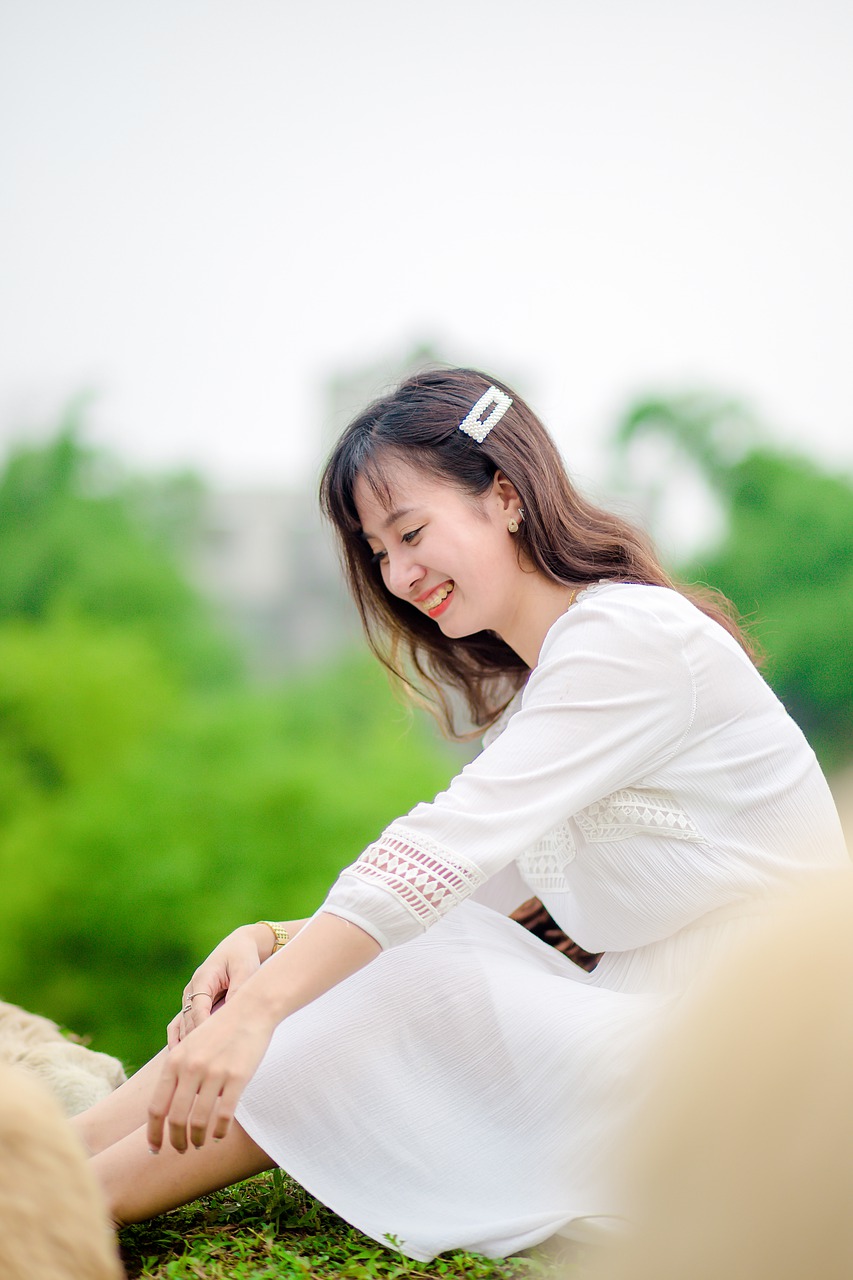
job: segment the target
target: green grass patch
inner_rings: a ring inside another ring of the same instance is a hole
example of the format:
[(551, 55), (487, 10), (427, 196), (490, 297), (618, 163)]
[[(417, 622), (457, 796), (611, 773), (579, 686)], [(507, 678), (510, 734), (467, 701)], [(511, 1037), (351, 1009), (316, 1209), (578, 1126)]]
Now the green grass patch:
[(415, 1275), (426, 1280), (541, 1280), (582, 1278), (572, 1265), (545, 1249), (501, 1261), (462, 1251), (449, 1252), (428, 1263), (418, 1263), (370, 1239), (338, 1218), (279, 1170), (249, 1180), (149, 1222), (127, 1227), (120, 1234), (123, 1261), (130, 1280), (286, 1280), (291, 1277), (314, 1280), (343, 1276), (358, 1280), (380, 1280)]

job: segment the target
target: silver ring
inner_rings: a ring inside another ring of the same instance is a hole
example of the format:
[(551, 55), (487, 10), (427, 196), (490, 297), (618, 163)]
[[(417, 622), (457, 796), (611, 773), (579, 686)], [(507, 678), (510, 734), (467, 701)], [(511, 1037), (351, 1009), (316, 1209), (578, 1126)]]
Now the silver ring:
[(192, 1004), (188, 1001), (183, 1007), (182, 1011), (184, 1014), (192, 1012)]
[(204, 997), (208, 998), (212, 1000), (213, 998), (209, 993), (205, 992), (191, 993), (187, 998), (189, 1002), (199, 997)]

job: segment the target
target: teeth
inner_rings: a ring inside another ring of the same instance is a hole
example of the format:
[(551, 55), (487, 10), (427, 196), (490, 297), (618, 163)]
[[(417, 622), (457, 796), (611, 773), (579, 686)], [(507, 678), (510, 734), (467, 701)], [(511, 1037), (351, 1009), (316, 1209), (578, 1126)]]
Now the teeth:
[(425, 610), (429, 611), (435, 608), (446, 599), (448, 595), (452, 593), (453, 589), (452, 583), (449, 587), (439, 587), (432, 597), (428, 598), (424, 603)]

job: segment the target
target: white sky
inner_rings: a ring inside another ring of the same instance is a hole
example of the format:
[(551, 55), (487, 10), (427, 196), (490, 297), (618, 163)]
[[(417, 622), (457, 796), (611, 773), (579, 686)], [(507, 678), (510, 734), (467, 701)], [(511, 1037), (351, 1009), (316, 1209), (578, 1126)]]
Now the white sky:
[(83, 388), (96, 392), (88, 433), (145, 466), (195, 465), (221, 484), (289, 482), (312, 474), (327, 376), (404, 354), (418, 339), (436, 342), (449, 359), (489, 368), (532, 396), (579, 474), (597, 474), (602, 437), (633, 394), (704, 386), (743, 397), (784, 439), (851, 468), (853, 439), (853, 9), (845, 0), (436, 0), (0, 0), (0, 444), (37, 424), (54, 422), (62, 405)]

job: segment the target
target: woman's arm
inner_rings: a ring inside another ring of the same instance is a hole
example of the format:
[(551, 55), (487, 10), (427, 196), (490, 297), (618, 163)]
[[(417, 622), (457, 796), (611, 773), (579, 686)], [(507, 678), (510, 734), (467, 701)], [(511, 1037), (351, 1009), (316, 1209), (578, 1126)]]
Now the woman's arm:
[[(218, 1140), (226, 1135), (241, 1093), (260, 1062), (278, 1023), (364, 966), (381, 952), (379, 944), (359, 926), (323, 911), (304, 925), (290, 943), (258, 968), (232, 993), (214, 1018), (206, 1018), (170, 1050), (149, 1107), (148, 1138), (152, 1154), (160, 1150), (166, 1129), (173, 1148), (185, 1151), (189, 1142), (200, 1148), (209, 1135)], [(267, 926), (246, 926), (259, 946), (272, 948), (274, 938)], [(260, 938), (261, 927), (269, 936), (269, 942)]]
[[(420, 934), (471, 893), (491, 895), (485, 884), (565, 820), (595, 802), (656, 772), (675, 756), (693, 724), (698, 693), (686, 642), (698, 628), (718, 628), (678, 595), (662, 588), (615, 584), (579, 604), (552, 627), (517, 709), (504, 729), (430, 804), (420, 803), (406, 816), (396, 820), (342, 873), (328, 894), (322, 909), (362, 927), (386, 947), (397, 946)], [(735, 663), (749, 662), (738, 649)]]

